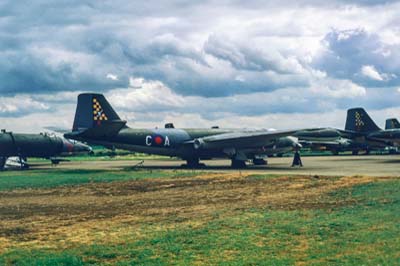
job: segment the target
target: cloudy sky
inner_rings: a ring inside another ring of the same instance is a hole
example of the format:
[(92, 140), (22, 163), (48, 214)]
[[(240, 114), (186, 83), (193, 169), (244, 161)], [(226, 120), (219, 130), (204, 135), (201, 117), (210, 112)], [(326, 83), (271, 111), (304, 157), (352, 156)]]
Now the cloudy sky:
[(0, 1), (0, 127), (23, 132), (37, 132), (48, 125), (71, 129), (77, 95), (81, 92), (103, 92), (120, 115), (133, 127), (149, 127), (162, 126), (166, 122), (174, 122), (177, 127), (207, 127), (211, 126), (273, 128), (281, 129), (323, 126), (343, 127), (346, 108), (364, 106), (381, 126), (388, 116), (400, 117), (400, 2), (373, 0), (339, 0), (327, 1), (305, 0), (294, 1), (284, 0), (263, 1), (259, 0), (233, 1), (222, 0), (194, 1), (180, 0), (136, 1), (118, 0), (106, 1), (64, 0), (4, 1)]

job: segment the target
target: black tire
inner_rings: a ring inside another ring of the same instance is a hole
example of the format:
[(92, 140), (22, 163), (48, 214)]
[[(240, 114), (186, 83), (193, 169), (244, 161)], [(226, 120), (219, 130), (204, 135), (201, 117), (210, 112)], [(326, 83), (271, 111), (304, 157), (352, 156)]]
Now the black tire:
[(267, 165), (267, 161), (263, 159), (253, 159), (253, 164), (256, 165)]
[(182, 165), (183, 167), (188, 168), (204, 168), (205, 166), (205, 164), (201, 163), (200, 162), (199, 158), (189, 158), (191, 159), (186, 159), (186, 165)]

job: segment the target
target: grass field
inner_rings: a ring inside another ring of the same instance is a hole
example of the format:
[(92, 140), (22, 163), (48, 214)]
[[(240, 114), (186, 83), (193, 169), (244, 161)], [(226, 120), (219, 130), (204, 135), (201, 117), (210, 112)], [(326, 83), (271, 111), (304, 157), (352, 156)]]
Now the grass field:
[(400, 265), (400, 177), (331, 177), (258, 175), (235, 172), (227, 173), (210, 173), (198, 171), (94, 170), (68, 170), (53, 169), (49, 170), (0, 172), (0, 265)]

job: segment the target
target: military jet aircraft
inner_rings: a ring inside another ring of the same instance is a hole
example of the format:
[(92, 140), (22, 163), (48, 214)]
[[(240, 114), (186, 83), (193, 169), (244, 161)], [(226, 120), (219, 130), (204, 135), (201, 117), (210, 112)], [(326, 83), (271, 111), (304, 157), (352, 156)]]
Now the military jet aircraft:
[(366, 111), (362, 108), (352, 108), (347, 111), (347, 116), (344, 130), (332, 128), (323, 128), (311, 129), (297, 132), (294, 136), (298, 137), (301, 144), (306, 147), (311, 147), (312, 149), (329, 150), (335, 154), (346, 151), (352, 151), (353, 155), (358, 154), (362, 149), (368, 153), (372, 150), (380, 150), (384, 149), (388, 146), (392, 146), (396, 140), (394, 137), (395, 132), (390, 132), (386, 130), (381, 130), (370, 117)]
[(222, 129), (215, 127), (208, 129), (179, 129), (174, 127), (172, 123), (165, 124), (165, 128), (157, 129), (139, 129), (129, 128), (126, 121), (121, 120), (104, 96), (100, 94), (85, 93), (78, 96), (78, 102), (72, 132), (64, 134), (66, 138), (84, 141), (93, 144), (102, 145), (108, 148), (117, 148), (140, 152), (181, 158), (187, 161), (187, 167), (198, 167), (202, 165), (198, 162), (203, 159), (222, 158), (231, 158), (232, 167), (239, 168), (246, 167), (246, 160), (252, 160), (255, 165), (266, 164), (265, 156), (287, 152), (301, 147), (296, 138), (290, 136), (296, 131), (277, 131), (237, 129)]
[[(79, 142), (48, 134), (43, 133), (39, 134), (28, 134), (14, 133), (2, 130), (0, 134), (0, 170), (3, 170), (8, 157), (19, 157), (20, 168), (28, 168), (29, 166), (26, 162), (28, 157), (34, 157), (50, 159), (53, 164), (57, 164), (65, 159), (57, 157), (64, 156), (75, 155), (79, 153), (87, 153), (91, 152), (91, 147)], [(15, 164), (15, 159), (12, 163)]]
[[(385, 130), (396, 129), (400, 129), (400, 125), (399, 121), (395, 118), (389, 118), (391, 119), (387, 119), (385, 123)], [(390, 154), (395, 154), (399, 152), (399, 147), (388, 147), (388, 150)]]

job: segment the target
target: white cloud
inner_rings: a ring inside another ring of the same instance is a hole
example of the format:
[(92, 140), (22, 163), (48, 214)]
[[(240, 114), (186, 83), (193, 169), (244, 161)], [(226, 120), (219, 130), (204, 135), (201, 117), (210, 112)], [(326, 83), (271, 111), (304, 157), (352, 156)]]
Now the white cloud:
[(106, 76), (106, 78), (116, 81), (114, 80), (118, 80), (118, 76), (110, 73), (109, 72)]
[(377, 71), (375, 67), (371, 65), (364, 65), (363, 67), (362, 65), (361, 73), (365, 76), (370, 78), (374, 80), (383, 81), (388, 78), (386, 74), (381, 74)]
[(311, 86), (310, 91), (318, 95), (330, 97), (339, 99), (348, 98), (355, 98), (362, 97), (366, 96), (366, 88), (358, 85), (349, 80), (324, 79), (318, 79), (313, 82)]
[[(309, 122), (301, 118), (327, 110), (341, 112), (355, 103), (369, 108), (383, 109), (395, 106), (400, 79), (399, 3), (383, 1), (352, 1), (336, 0), (324, 3), (313, 0), (300, 0), (296, 5), (291, 1), (206, 1), (200, 5), (194, 2), (168, 1), (162, 4), (152, 1), (137, 3), (116, 0), (106, 4), (93, 3), (89, 9), (85, 3), (43, 4), (32, 2), (29, 9), (21, 9), (19, 1), (10, 1), (4, 10), (7, 23), (1, 26), (3, 34), (0, 44), (0, 93), (0, 122), (10, 124), (13, 120), (8, 116), (39, 117), (41, 125), (53, 120), (53, 116), (66, 115), (72, 120), (77, 92), (86, 91), (105, 93), (119, 110), (137, 123), (158, 123), (168, 119), (207, 126), (216, 123), (234, 126), (262, 124), (264, 119), (273, 124), (262, 127), (290, 127), (290, 113), (295, 114), (300, 126)], [(269, 114), (279, 114), (279, 119), (273, 120)], [(25, 121), (26, 127), (35, 125)], [(59, 110), (69, 107), (64, 113)]]
[(35, 113), (27, 114), (17, 117), (0, 117), (0, 124), (2, 128), (16, 132), (21, 133), (33, 133), (46, 132), (45, 127), (55, 127), (63, 129), (71, 129), (74, 116), (73, 110), (75, 110), (75, 104), (69, 105), (62, 105), (55, 108), (52, 112), (40, 113)]
[(146, 110), (151, 110), (156, 112), (162, 109), (174, 107), (179, 107), (183, 105), (184, 100), (182, 96), (179, 96), (173, 92), (160, 81), (147, 81), (142, 78), (130, 78), (130, 87), (126, 89), (117, 89), (110, 91), (107, 95), (111, 101), (115, 104), (116, 107), (125, 109)]
[(4, 116), (15, 115), (19, 115), (24, 114), (28, 112), (30, 113), (32, 112), (45, 111), (49, 109), (49, 106), (41, 102), (39, 102), (35, 100), (31, 97), (27, 95), (17, 95), (19, 96), (9, 97), (0, 97), (0, 115)]

